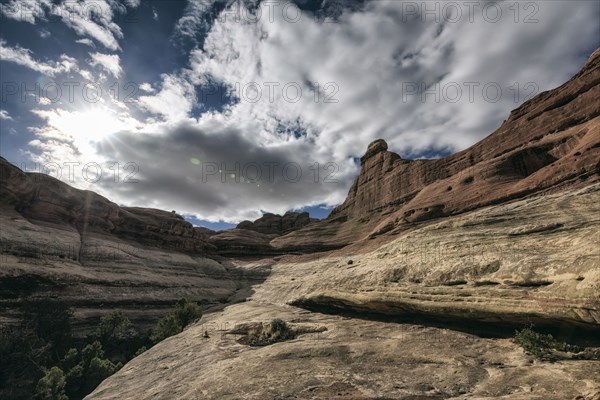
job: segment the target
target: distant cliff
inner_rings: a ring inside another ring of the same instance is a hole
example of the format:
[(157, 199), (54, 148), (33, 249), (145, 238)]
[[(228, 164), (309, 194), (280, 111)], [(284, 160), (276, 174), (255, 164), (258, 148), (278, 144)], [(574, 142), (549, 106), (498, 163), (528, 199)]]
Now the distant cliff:
[(530, 196), (584, 187), (600, 180), (600, 55), (599, 49), (591, 57), (579, 73), (560, 87), (540, 94), (512, 112), (509, 117), (497, 131), (473, 146), (456, 154), (436, 160), (406, 160), (389, 150), (384, 140), (377, 140), (370, 145), (361, 160), (361, 171), (351, 188), (345, 201), (330, 214), (329, 218), (272, 241), (276, 248), (310, 251), (335, 248), (387, 233), (397, 233), (414, 228), (414, 223), (420, 223)]

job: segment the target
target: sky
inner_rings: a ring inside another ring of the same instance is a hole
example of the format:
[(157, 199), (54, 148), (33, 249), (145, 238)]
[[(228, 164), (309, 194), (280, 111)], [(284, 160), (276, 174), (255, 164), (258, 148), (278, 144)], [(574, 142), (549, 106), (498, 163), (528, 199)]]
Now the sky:
[(439, 158), (467, 148), (498, 128), (510, 111), (538, 93), (559, 86), (577, 72), (600, 43), (600, 1), (498, 1), (188, 0), (1, 0), (0, 65), (2, 92), (0, 107), (0, 155), (25, 170), (47, 173), (76, 187), (93, 190), (121, 205), (175, 210), (195, 224), (221, 230), (268, 212), (306, 211), (321, 219), (343, 200), (360, 170), (360, 159), (370, 142), (380, 138), (405, 159)]

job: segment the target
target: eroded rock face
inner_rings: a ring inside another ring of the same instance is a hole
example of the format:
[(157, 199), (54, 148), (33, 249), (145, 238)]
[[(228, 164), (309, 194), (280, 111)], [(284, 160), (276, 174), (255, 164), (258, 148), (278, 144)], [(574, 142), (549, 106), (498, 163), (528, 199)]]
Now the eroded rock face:
[(275, 247), (309, 251), (339, 247), (371, 237), (413, 229), (414, 225), (452, 215), (537, 194), (547, 193), (587, 186), (600, 180), (600, 51), (596, 51), (578, 74), (559, 88), (540, 94), (512, 112), (507, 121), (495, 132), (485, 139), (464, 151), (438, 160), (405, 160), (396, 154), (387, 150), (387, 144), (381, 140), (372, 143), (363, 157), (360, 174), (352, 186), (344, 203), (335, 209), (327, 219), (272, 241)]
[(275, 253), (274, 248), (270, 245), (270, 241), (278, 235), (274, 234), (266, 234), (257, 232), (252, 230), (236, 228), (217, 233), (209, 238), (209, 243), (216, 247), (219, 254), (230, 257), (241, 257), (271, 255)]
[[(198, 324), (148, 350), (101, 384), (87, 399), (190, 398), (217, 399), (265, 399), (282, 398), (305, 399), (464, 399), (571, 400), (600, 396), (600, 385), (590, 377), (600, 373), (600, 361), (562, 361), (552, 364), (536, 361), (511, 340), (515, 328), (535, 323), (537, 328), (553, 328), (554, 335), (569, 340), (590, 340), (597, 347), (600, 330), (600, 264), (597, 233), (600, 226), (600, 183), (583, 189), (530, 198), (453, 217), (419, 228), (367, 254), (320, 255), (311, 260), (295, 261), (285, 258), (276, 263), (267, 259), (245, 265), (250, 269), (269, 264), (272, 272), (247, 301), (203, 317)], [(320, 333), (300, 334), (296, 339), (258, 348), (241, 345), (234, 326), (268, 321), (281, 317), (295, 328)]]
[(130, 240), (143, 245), (189, 252), (197, 254), (210, 254), (214, 249), (205, 241), (210, 234), (201, 228), (196, 228), (176, 213), (153, 209), (132, 207), (122, 207), (93, 192), (76, 189), (48, 175), (36, 173), (26, 173), (0, 157), (0, 175), (2, 179), (0, 185), (0, 205), (3, 209), (14, 210), (28, 220), (58, 229), (79, 233), (84, 241), (86, 235), (107, 235), (126, 240)]
[(144, 329), (148, 328), (182, 297), (188, 297), (203, 304), (205, 308), (241, 298), (250, 285), (264, 278), (264, 271), (249, 274), (240, 272), (230, 261), (214, 261), (216, 247), (207, 241), (216, 232), (193, 226), (176, 213), (159, 210), (119, 206), (96, 193), (76, 189), (47, 175), (26, 173), (0, 158), (0, 262), (0, 316), (10, 323), (18, 315), (17, 311), (24, 300), (40, 298), (59, 298), (75, 308), (75, 334), (83, 334), (103, 314), (116, 309), (124, 309), (135, 324)]
[(256, 257), (270, 255), (284, 254), (292, 249), (277, 249), (271, 245), (271, 241), (281, 236), (299, 229), (312, 223), (316, 220), (310, 218), (309, 213), (286, 212), (283, 216), (267, 213), (253, 222), (249, 221), (244, 221), (238, 224), (236, 228), (212, 234), (207, 241), (215, 247), (218, 254), (229, 257)]
[(267, 213), (253, 222), (249, 221), (244, 221), (237, 225), (238, 229), (250, 230), (265, 234), (271, 234), (282, 235), (301, 228), (314, 221), (310, 217), (308, 212), (296, 213), (298, 212), (286, 212), (283, 216)]

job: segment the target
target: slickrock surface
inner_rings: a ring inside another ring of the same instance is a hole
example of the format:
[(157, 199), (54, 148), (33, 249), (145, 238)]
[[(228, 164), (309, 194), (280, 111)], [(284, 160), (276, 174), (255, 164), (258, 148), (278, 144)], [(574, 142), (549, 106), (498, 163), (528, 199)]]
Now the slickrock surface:
[(477, 144), (459, 153), (437, 160), (404, 160), (398, 155), (387, 150), (387, 144), (381, 140), (372, 143), (361, 160), (361, 172), (351, 188), (345, 202), (333, 211), (329, 218), (272, 241), (273, 246), (283, 249), (306, 250), (326, 250), (340, 247), (370, 237), (410, 230), (415, 223), (432, 220), (533, 195), (587, 186), (600, 180), (600, 50), (597, 50), (578, 74), (562, 86), (540, 94), (516, 109), (498, 130)]
[[(511, 334), (514, 325), (553, 323), (562, 337), (574, 339), (587, 330), (594, 345), (599, 347), (600, 319), (600, 236), (600, 184), (586, 189), (528, 199), (475, 211), (420, 228), (367, 254), (332, 257), (317, 254), (312, 261), (294, 263), (267, 259), (244, 266), (253, 269), (259, 266), (272, 269), (266, 281), (254, 287), (255, 293), (248, 301), (226, 307), (223, 311), (207, 315), (196, 325), (148, 350), (100, 385), (87, 399), (413, 399), (481, 399), (556, 400), (591, 399), (600, 394), (600, 361), (570, 360), (548, 363), (534, 360), (508, 338), (482, 338), (480, 334)], [(266, 322), (279, 317), (297, 327), (327, 328), (325, 332), (304, 334), (293, 340), (256, 348), (238, 343), (239, 335), (227, 334), (237, 325), (250, 322)], [(389, 315), (406, 316), (403, 324), (384, 319)], [(327, 314), (291, 306), (322, 307)], [(354, 316), (335, 315), (343, 311), (355, 311)], [(367, 310), (371, 320), (358, 318)], [(206, 330), (211, 338), (202, 338)]]

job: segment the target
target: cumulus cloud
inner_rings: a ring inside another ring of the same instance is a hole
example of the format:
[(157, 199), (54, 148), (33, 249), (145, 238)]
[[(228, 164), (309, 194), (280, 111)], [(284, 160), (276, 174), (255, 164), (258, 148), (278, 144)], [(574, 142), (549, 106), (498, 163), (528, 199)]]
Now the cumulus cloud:
[(177, 22), (174, 31), (174, 38), (179, 41), (188, 40), (194, 43), (198, 43), (198, 39), (199, 35), (205, 32), (210, 26), (210, 22), (205, 18), (211, 9), (211, 8), (217, 1), (225, 2), (225, 0), (188, 0), (182, 17)]
[[(112, 157), (96, 153), (96, 144), (109, 139), (114, 134), (123, 130), (134, 131), (138, 128), (139, 122), (128, 115), (121, 114), (108, 106), (99, 104), (87, 109), (71, 111), (59, 108), (47, 109), (34, 109), (30, 111), (47, 124), (28, 128), (37, 137), (29, 143), (31, 149), (28, 154), (34, 161), (44, 163), (52, 162), (62, 164), (68, 162), (78, 162), (85, 163), (94, 162), (101, 163)], [(83, 176), (78, 176), (76, 180), (68, 182), (80, 187), (88, 188), (90, 182), (85, 180)]]
[(196, 102), (194, 87), (191, 83), (179, 76), (168, 74), (164, 74), (161, 90), (156, 95), (150, 96), (141, 96), (139, 99), (139, 105), (146, 110), (156, 114), (162, 115), (165, 119), (178, 120), (186, 118)]
[[(360, 153), (371, 140), (382, 137), (396, 150), (412, 156), (426, 150), (453, 151), (462, 149), (487, 135), (501, 123), (511, 109), (515, 108), (533, 91), (541, 91), (558, 85), (581, 66), (581, 54), (596, 44), (598, 6), (587, 2), (579, 3), (575, 10), (569, 2), (540, 3), (536, 23), (515, 22), (506, 2), (500, 5), (505, 17), (494, 23), (480, 10), (453, 23), (410, 14), (400, 1), (379, 1), (368, 3), (362, 11), (343, 13), (335, 23), (323, 23), (311, 18), (305, 18), (293, 23), (276, 11), (273, 24), (263, 17), (257, 24), (233, 22), (229, 19), (215, 22), (202, 48), (192, 52), (191, 67), (197, 84), (201, 84), (209, 77), (228, 86), (252, 89), (254, 82), (262, 89), (262, 96), (254, 103), (252, 91), (241, 93), (239, 104), (230, 111), (234, 119), (263, 119), (268, 130), (281, 123), (301, 121), (302, 125), (313, 128), (315, 144), (321, 148), (330, 148), (336, 158)], [(269, 82), (278, 84), (273, 102), (266, 94)], [(303, 94), (297, 102), (288, 100), (295, 97), (295, 87)], [(320, 102), (314, 99), (316, 84), (321, 92)], [(455, 101), (454, 89), (458, 86), (463, 94)], [(475, 95), (471, 101), (469, 84), (474, 86)], [(493, 89), (501, 89), (502, 95), (497, 99)], [(291, 85), (286, 100), (285, 85)]]
[(128, 7), (135, 8), (139, 6), (141, 4), (141, 0), (125, 0), (125, 2)]
[[(33, 24), (40, 20), (45, 21), (61, 21), (80, 36), (95, 40), (107, 48), (114, 51), (121, 49), (117, 41), (123, 37), (121, 28), (114, 21), (116, 15), (128, 12), (124, 5), (114, 0), (63, 0), (59, 2), (54, 2), (50, 0), (13, 0), (0, 6), (0, 11), (4, 17)], [(140, 5), (140, 0), (127, 0), (125, 4), (129, 7), (136, 7)]]
[(40, 19), (45, 20), (46, 14), (45, 10), (53, 5), (52, 4), (51, 0), (23, 1), (24, 0), (11, 0), (9, 3), (0, 4), (0, 10), (1, 14), (8, 18), (33, 24)]
[(139, 87), (140, 90), (147, 93), (151, 93), (155, 92), (155, 90), (150, 83), (144, 82)]
[(95, 67), (98, 66), (114, 76), (115, 78), (119, 78), (123, 72), (122, 68), (120, 65), (120, 59), (119, 55), (115, 54), (106, 54), (95, 52), (97, 53), (90, 53), (91, 58), (90, 65)]
[[(228, 17), (209, 20), (214, 0), (191, 2), (175, 28), (175, 36), (195, 41), (187, 67), (163, 74), (159, 83), (143, 85), (135, 107), (152, 116), (142, 124), (113, 124), (110, 135), (94, 142), (84, 153), (139, 166), (135, 185), (102, 181), (98, 190), (120, 203), (170, 209), (215, 221), (221, 219), (231, 222), (258, 217), (261, 211), (280, 212), (309, 205), (341, 203), (359, 167), (356, 161), (373, 139), (384, 138), (392, 150), (411, 157), (460, 151), (491, 133), (513, 109), (535, 93), (560, 85), (581, 67), (589, 51), (599, 46), (597, 32), (600, 7), (596, 2), (538, 2), (534, 15), (522, 7), (517, 17), (508, 2), (482, 1), (476, 9), (461, 8), (462, 18), (449, 20), (439, 13), (432, 15), (405, 6), (422, 3), (392, 1), (356, 2), (325, 1), (323, 9), (294, 21), (277, 6), (271, 20), (267, 9), (256, 22)], [(38, 135), (39, 154), (52, 154), (52, 142), (58, 154), (75, 154), (83, 146), (72, 133), (67, 140), (58, 133), (69, 129), (68, 121), (89, 120), (89, 115), (56, 113), (39, 115), (49, 123), (49, 129)], [(198, 92), (216, 88), (224, 91), (228, 102), (215, 111)], [(121, 75), (118, 57), (113, 65), (112, 74)], [(118, 30), (103, 25), (116, 41)], [(500, 9), (502, 17), (494, 21), (492, 11)], [(250, 165), (258, 165), (262, 179), (254, 180), (258, 171)], [(28, 52), (15, 50), (25, 60)], [(243, 15), (255, 13), (250, 6)], [(298, 168), (302, 174), (296, 182)]]
[(78, 70), (78, 65), (77, 60), (64, 54), (60, 56), (60, 61), (40, 61), (33, 58), (31, 50), (18, 46), (12, 47), (7, 45), (3, 39), (0, 39), (0, 52), (2, 61), (12, 62), (49, 76), (54, 76), (58, 74)]
[[(499, 4), (506, 18), (491, 23), (481, 10), (454, 22), (439, 20), (405, 9), (398, 1), (377, 1), (360, 5), (360, 12), (334, 3), (335, 24), (305, 16), (294, 23), (276, 10), (273, 22), (263, 16), (257, 23), (223, 17), (214, 21), (202, 47), (191, 51), (189, 69), (163, 76), (162, 88), (156, 95), (139, 98), (143, 108), (169, 121), (160, 135), (150, 137), (126, 134), (119, 136), (123, 147), (123, 157), (138, 160), (146, 180), (128, 194), (134, 198), (138, 192), (143, 198), (154, 197), (155, 206), (172, 207), (210, 219), (221, 217), (231, 221), (256, 216), (257, 210), (281, 211), (309, 204), (336, 204), (342, 201), (358, 167), (351, 160), (361, 156), (369, 142), (378, 138), (385, 138), (393, 150), (410, 157), (461, 150), (490, 134), (514, 108), (534, 93), (557, 86), (578, 70), (584, 60), (583, 53), (598, 44), (595, 34), (598, 7), (584, 1), (574, 10), (569, 2), (540, 2), (536, 23), (515, 22), (507, 4)], [(221, 159), (230, 164), (256, 162), (272, 157), (280, 162), (306, 160), (323, 165), (331, 161), (338, 169), (338, 184), (332, 185), (302, 182), (280, 186), (273, 192), (237, 185), (198, 185), (196, 168), (188, 159), (199, 153), (199, 159)], [(237, 100), (220, 112), (207, 112), (195, 121), (190, 113), (197, 101), (194, 90), (216, 82)], [(155, 154), (161, 148), (161, 161), (157, 163), (144, 154)], [(188, 21), (201, 21), (201, 11)], [(502, 90), (502, 97), (495, 99), (494, 89)], [(177, 25), (182, 33), (186, 33), (184, 21)], [(462, 90), (461, 97), (456, 98), (457, 86)]]

